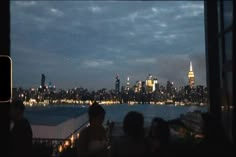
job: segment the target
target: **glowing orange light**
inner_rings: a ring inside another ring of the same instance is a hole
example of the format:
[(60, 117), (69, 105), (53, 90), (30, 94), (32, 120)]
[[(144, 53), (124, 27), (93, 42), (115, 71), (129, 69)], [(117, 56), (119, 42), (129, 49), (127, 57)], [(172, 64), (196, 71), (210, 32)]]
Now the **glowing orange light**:
[(62, 145), (60, 145), (58, 151), (61, 152), (63, 151), (63, 149)]
[(69, 146), (69, 141), (66, 141), (65, 144), (65, 146)]
[(74, 141), (74, 136), (72, 134), (70, 141), (71, 139), (71, 143), (75, 142)]

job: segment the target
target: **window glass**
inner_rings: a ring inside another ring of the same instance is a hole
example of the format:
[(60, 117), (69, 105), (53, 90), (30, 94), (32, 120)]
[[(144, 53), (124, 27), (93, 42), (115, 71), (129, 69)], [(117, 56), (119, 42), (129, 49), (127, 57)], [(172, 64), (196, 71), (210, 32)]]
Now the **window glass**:
[(224, 29), (226, 29), (230, 26), (232, 25), (233, 17), (233, 2), (230, 0), (226, 0), (228, 1), (223, 1), (223, 11), (224, 25)]
[(226, 61), (228, 61), (232, 59), (232, 32), (229, 32), (224, 35), (225, 39), (225, 57)]
[[(222, 37), (218, 38), (219, 52), (219, 59), (220, 65), (219, 63), (220, 69), (220, 73), (224, 72), (223, 71), (224, 59), (223, 53), (224, 55), (222, 45)], [(220, 81), (220, 86), (223, 87), (223, 82), (224, 81)], [(222, 74), (221, 77), (223, 77)], [(223, 80), (223, 78), (221, 79)]]
[(221, 16), (221, 1), (217, 1), (217, 7), (218, 21), (218, 32), (221, 33), (221, 19), (222, 21)]

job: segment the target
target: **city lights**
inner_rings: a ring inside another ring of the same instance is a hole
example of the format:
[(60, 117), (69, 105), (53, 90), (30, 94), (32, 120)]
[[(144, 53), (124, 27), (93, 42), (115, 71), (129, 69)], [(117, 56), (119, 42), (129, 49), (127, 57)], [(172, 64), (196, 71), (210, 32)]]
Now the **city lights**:
[(139, 80), (132, 86), (130, 77), (128, 75), (126, 82), (123, 83), (124, 85), (120, 87), (121, 81), (118, 74), (115, 76), (114, 89), (109, 90), (105, 88), (100, 89), (96, 91), (90, 91), (85, 88), (80, 87), (80, 88), (75, 87), (75, 88), (63, 90), (63, 89), (56, 90), (55, 85), (52, 85), (51, 80), (48, 86), (45, 82), (47, 77), (42, 73), (41, 80), (41, 84), (38, 89), (33, 87), (28, 90), (19, 89), (15, 88), (13, 90), (14, 95), (23, 100), (25, 104), (30, 106), (39, 105), (46, 106), (50, 104), (69, 104), (92, 105), (93, 101), (95, 100), (104, 105), (108, 105), (125, 103), (132, 104), (139, 104), (141, 103), (161, 105), (167, 104), (172, 104), (176, 106), (195, 105), (203, 106), (207, 104), (207, 88), (201, 85), (195, 85), (195, 76), (193, 70), (192, 62), (190, 60), (190, 69), (188, 73), (188, 84), (184, 86), (176, 88), (173, 81), (168, 80), (166, 86), (160, 84), (156, 76), (149, 74), (148, 75), (145, 81)]

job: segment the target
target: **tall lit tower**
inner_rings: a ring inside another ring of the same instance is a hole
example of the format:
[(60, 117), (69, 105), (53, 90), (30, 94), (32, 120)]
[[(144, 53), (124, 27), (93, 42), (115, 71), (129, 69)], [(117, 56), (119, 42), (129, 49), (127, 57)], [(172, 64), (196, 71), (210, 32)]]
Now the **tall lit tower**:
[(192, 66), (192, 62), (190, 60), (190, 72), (189, 70), (188, 74), (189, 85), (192, 89), (194, 85), (194, 74)]
[(158, 85), (158, 80), (159, 79), (155, 78), (153, 80), (153, 92), (157, 90), (159, 90)]
[(129, 77), (127, 77), (126, 90), (129, 91), (130, 86)]

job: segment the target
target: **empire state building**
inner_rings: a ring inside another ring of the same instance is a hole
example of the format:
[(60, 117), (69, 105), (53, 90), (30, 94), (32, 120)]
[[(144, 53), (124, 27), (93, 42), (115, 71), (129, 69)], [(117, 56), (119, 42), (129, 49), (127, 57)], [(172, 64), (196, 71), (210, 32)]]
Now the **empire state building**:
[(190, 60), (190, 72), (189, 70), (188, 74), (189, 85), (192, 89), (194, 85), (194, 74), (192, 66), (192, 62)]

